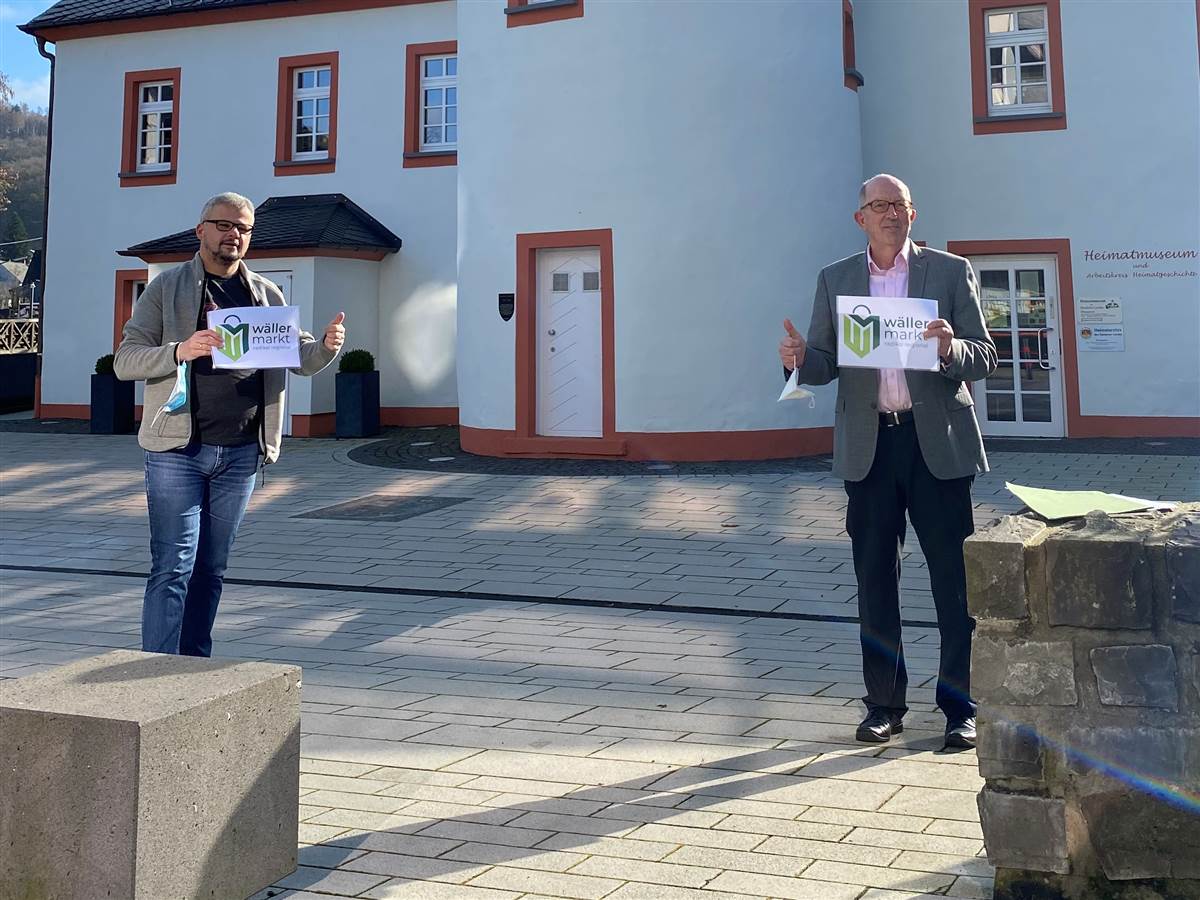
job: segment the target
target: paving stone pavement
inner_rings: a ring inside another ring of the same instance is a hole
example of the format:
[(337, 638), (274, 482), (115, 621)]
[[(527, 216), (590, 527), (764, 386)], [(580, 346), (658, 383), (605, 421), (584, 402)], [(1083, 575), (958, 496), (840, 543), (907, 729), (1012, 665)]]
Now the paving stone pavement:
[[(906, 628), (912, 707), (903, 736), (884, 747), (855, 745), (851, 733), (861, 714), (857, 628), (849, 622), (769, 618), (771, 611), (852, 616), (854, 596), (840, 485), (824, 473), (671, 477), (508, 477), (385, 470), (351, 464), (346, 442), (293, 441), (255, 496), (231, 573), (252, 582), (227, 586), (216, 633), (217, 655), (293, 662), (303, 666), (301, 868), (257, 896), (529, 900), (553, 897), (632, 900), (989, 898), (992, 872), (983, 856), (974, 795), (981, 786), (974, 754), (939, 754), (942, 719), (932, 708), (938, 637), (932, 628)], [(132, 438), (6, 433), (0, 441), (0, 566), (0, 609), (0, 677), (18, 677), (117, 647), (137, 647), (147, 539), (139, 453)], [(1004, 477), (1045, 486), (1093, 487), (1156, 498), (1198, 499), (1200, 471), (1193, 457), (1018, 454), (992, 458), (996, 471), (976, 484), (979, 521), (1018, 508), (1003, 490)], [(401, 522), (292, 517), (373, 494), (471, 498), (466, 502)], [(922, 560), (915, 553), (905, 562), (908, 618), (929, 617)], [(562, 605), (571, 596), (655, 605), (654, 609)], [(450, 595), (465, 590), (508, 595), (494, 600)], [(87, 570), (88, 575), (30, 570), (34, 567)]]

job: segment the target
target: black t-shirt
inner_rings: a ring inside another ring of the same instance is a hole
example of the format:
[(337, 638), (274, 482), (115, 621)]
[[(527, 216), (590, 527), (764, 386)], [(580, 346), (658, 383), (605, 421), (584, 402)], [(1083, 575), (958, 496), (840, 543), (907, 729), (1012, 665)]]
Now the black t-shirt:
[[(220, 446), (240, 446), (258, 442), (263, 402), (263, 381), (261, 369), (214, 369), (210, 356), (201, 356), (193, 361), (191, 369), (193, 440), (205, 444)], [(197, 324), (198, 329), (208, 328), (207, 315), (209, 310), (254, 306), (251, 292), (238, 274), (225, 278), (208, 274), (205, 279), (204, 299)]]

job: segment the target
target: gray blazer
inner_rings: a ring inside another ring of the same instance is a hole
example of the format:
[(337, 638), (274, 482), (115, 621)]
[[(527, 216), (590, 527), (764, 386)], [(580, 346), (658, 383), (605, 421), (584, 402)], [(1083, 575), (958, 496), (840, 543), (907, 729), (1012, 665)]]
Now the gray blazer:
[[(915, 426), (922, 455), (931, 473), (939, 479), (957, 478), (989, 471), (971, 396), (965, 383), (986, 378), (997, 367), (997, 350), (985, 327), (975, 277), (967, 259), (913, 244), (909, 260), (908, 296), (937, 300), (939, 317), (946, 319), (954, 330), (950, 359), (942, 372), (904, 371), (912, 401)], [(799, 367), (798, 382), (818, 386), (839, 379), (835, 423), (833, 475), (848, 481), (864, 480), (873, 463), (878, 427), (878, 369), (837, 367), (836, 297), (840, 295), (869, 296), (869, 275), (865, 250), (827, 266), (819, 275), (803, 363)]]
[[(173, 390), (176, 375), (175, 346), (195, 333), (201, 307), (205, 272), (198, 253), (192, 260), (160, 274), (150, 282), (134, 306), (115, 355), (114, 368), (118, 379), (146, 381), (139, 445), (150, 451), (166, 451), (188, 445), (192, 433), (191, 390), (186, 404), (178, 410), (154, 418)], [(264, 406), (261, 417), (260, 448), (268, 464), (279, 458), (286, 377), (283, 369), (263, 369)], [(327, 366), (338, 355), (308, 333), (300, 332), (300, 368), (290, 370), (299, 375), (313, 375)], [(256, 305), (286, 305), (278, 286), (239, 263), (239, 272), (249, 287)]]

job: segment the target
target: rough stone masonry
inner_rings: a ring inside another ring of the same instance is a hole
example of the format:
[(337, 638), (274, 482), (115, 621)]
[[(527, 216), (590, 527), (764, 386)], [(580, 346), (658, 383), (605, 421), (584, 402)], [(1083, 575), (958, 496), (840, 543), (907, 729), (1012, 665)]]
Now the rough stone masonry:
[(996, 900), (1114, 900), (1193, 900), (1200, 897), (1200, 504), (1183, 504), (1170, 511), (1111, 517), (1101, 513), (1051, 526), (1030, 514), (1005, 518), (970, 538), (966, 546), (969, 605), (977, 621), (972, 671), (973, 691), (980, 704), (978, 758), (986, 785), (978, 799), (988, 856), (996, 867)]

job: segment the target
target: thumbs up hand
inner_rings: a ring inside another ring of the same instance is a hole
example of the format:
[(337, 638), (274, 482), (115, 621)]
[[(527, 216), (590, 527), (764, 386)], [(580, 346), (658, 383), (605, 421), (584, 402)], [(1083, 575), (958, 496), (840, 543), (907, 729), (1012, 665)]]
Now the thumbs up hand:
[(779, 345), (779, 357), (784, 368), (791, 370), (796, 368), (803, 363), (806, 349), (806, 343), (804, 338), (795, 328), (790, 319), (785, 319), (783, 324), (787, 335), (781, 341)]
[(343, 325), (345, 318), (344, 312), (339, 312), (326, 327), (324, 334), (324, 343), (327, 349), (331, 351), (336, 352), (340, 350), (345, 340), (345, 329)]

